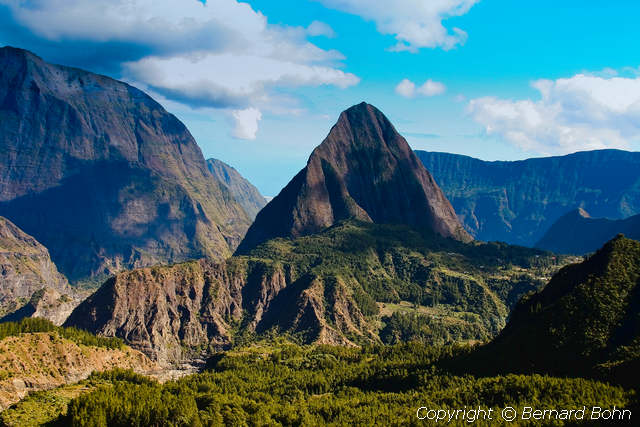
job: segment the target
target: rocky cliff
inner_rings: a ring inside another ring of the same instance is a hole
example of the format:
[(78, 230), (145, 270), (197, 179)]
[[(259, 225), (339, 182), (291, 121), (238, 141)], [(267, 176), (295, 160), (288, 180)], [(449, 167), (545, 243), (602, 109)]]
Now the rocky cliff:
[(583, 209), (576, 209), (563, 216), (554, 223), (535, 246), (558, 253), (573, 254), (586, 254), (595, 251), (618, 234), (623, 234), (628, 238), (640, 240), (640, 214), (625, 219), (617, 220), (612, 220), (604, 218), (593, 218)]
[(0, 212), (47, 247), (58, 268), (73, 282), (99, 279), (121, 270), (164, 262), (173, 262), (206, 256), (213, 258), (227, 256), (233, 251), (249, 225), (248, 217), (226, 188), (213, 178), (195, 141), (183, 124), (143, 92), (122, 82), (77, 69), (49, 64), (27, 51), (6, 47), (0, 50)]
[(146, 268), (118, 274), (74, 310), (66, 323), (102, 335), (119, 337), (165, 366), (186, 359), (202, 358), (241, 340), (274, 332), (290, 334), (305, 342), (348, 345), (380, 342), (380, 329), (395, 312), (414, 314), (427, 325), (423, 331), (428, 342), (441, 343), (484, 340), (496, 334), (503, 326), (510, 309), (522, 294), (541, 288), (545, 278), (558, 268), (556, 258), (541, 251), (498, 244), (466, 244), (425, 231), (419, 232), (402, 225), (381, 225), (351, 220), (336, 225), (320, 233), (292, 240), (278, 239), (267, 242), (245, 256), (235, 256), (219, 264), (205, 260), (169, 266)]
[(411, 150), (406, 141), (381, 112), (371, 105), (361, 103), (343, 112), (326, 138), (312, 153), (305, 168), (259, 213), (237, 251), (243, 253), (270, 239), (277, 237), (297, 237), (316, 233), (342, 220), (351, 218), (382, 224), (403, 224), (433, 232), (442, 236), (467, 241), (472, 240), (460, 224), (451, 205), (429, 173)]
[(265, 206), (267, 202), (257, 189), (234, 168), (227, 164), (219, 160), (211, 158), (207, 160), (207, 165), (209, 170), (217, 181), (223, 185), (245, 210), (249, 217), (253, 220), (261, 209)]
[(528, 246), (534, 246), (554, 222), (571, 210), (582, 208), (594, 216), (615, 219), (623, 219), (640, 213), (640, 153), (617, 150), (598, 150), (555, 157), (539, 158), (509, 162), (500, 161), (488, 162), (461, 155), (420, 151), (416, 152), (452, 204), (466, 230), (477, 239), (488, 241), (496, 240)]
[(0, 318), (11, 312), (18, 310), (26, 304), (29, 308), (25, 308), (12, 317), (16, 319), (33, 315), (38, 310), (27, 302), (42, 302), (44, 296), (48, 302), (40, 305), (39, 315), (60, 325), (78, 302), (75, 293), (69, 286), (64, 276), (60, 274), (50, 258), (48, 250), (31, 236), (26, 234), (10, 221), (0, 216)]

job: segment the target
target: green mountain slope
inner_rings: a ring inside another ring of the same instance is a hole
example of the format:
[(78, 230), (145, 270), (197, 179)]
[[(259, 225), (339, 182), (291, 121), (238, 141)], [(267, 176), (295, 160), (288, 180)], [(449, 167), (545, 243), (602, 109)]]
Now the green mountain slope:
[(496, 340), (483, 350), (485, 355), (504, 369), (528, 372), (543, 372), (566, 375), (604, 375), (628, 384), (640, 384), (640, 242), (619, 236), (606, 244), (585, 262), (565, 267), (557, 273), (543, 290), (522, 300), (515, 308), (507, 325)]

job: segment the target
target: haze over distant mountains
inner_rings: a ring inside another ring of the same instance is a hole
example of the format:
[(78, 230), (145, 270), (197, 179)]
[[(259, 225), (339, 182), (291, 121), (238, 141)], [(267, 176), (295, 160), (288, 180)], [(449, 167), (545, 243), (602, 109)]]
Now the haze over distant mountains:
[[(528, 246), (534, 246), (560, 217), (577, 208), (582, 208), (595, 217), (622, 219), (640, 213), (640, 153), (615, 150), (598, 150), (571, 154), (566, 156), (539, 158), (509, 162), (502, 161), (488, 162), (461, 155), (420, 151), (415, 152), (433, 176), (451, 202), (466, 230), (477, 239), (488, 241), (495, 240)], [(597, 247), (605, 243), (604, 239)]]
[(209, 171), (201, 152), (190, 133), (181, 122), (140, 90), (109, 78), (77, 69), (49, 64), (27, 51), (4, 46), (0, 51), (0, 144), (0, 213), (47, 247), (58, 268), (73, 282), (95, 280), (125, 269), (203, 257), (219, 258), (231, 255), (250, 223), (249, 216), (231, 194), (228, 187), (218, 182)]
[(257, 188), (246, 179), (233, 167), (217, 159), (211, 158), (207, 160), (207, 166), (209, 170), (213, 175), (231, 194), (242, 207), (249, 216), (252, 221), (261, 209), (267, 204), (267, 200), (261, 195)]
[(572, 254), (584, 254), (595, 251), (601, 247), (603, 243), (611, 239), (618, 234), (622, 234), (631, 239), (640, 240), (640, 214), (625, 219), (617, 220), (612, 220), (604, 218), (593, 218), (583, 209), (576, 209), (563, 216), (551, 226), (539, 242), (537, 242), (536, 247), (559, 253)]
[(369, 104), (361, 103), (344, 111), (325, 139), (312, 153), (305, 168), (259, 213), (237, 251), (245, 252), (270, 239), (277, 237), (298, 237), (318, 232), (342, 220), (353, 218), (373, 223), (404, 224), (463, 241), (472, 240), (460, 224), (451, 205), (431, 176), (412, 151), (406, 141), (381, 112)]

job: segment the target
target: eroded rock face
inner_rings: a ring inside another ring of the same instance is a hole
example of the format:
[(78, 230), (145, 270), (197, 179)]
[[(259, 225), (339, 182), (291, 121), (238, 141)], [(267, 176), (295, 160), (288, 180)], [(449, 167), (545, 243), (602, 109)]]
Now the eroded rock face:
[(352, 218), (382, 224), (404, 224), (463, 241), (470, 241), (471, 237), (465, 232), (458, 220), (452, 207), (429, 173), (410, 148), (406, 141), (381, 112), (371, 105), (362, 103), (343, 112), (325, 140), (312, 153), (305, 168), (260, 212), (238, 249), (238, 253), (245, 253), (263, 242), (276, 237), (297, 237), (316, 233), (344, 219)]
[[(19, 309), (35, 296), (39, 299), (46, 294), (48, 303), (42, 305), (38, 316), (46, 318), (60, 325), (76, 304), (73, 290), (69, 286), (64, 276), (60, 274), (50, 258), (48, 250), (35, 239), (21, 230), (14, 223), (0, 216), (0, 317)], [(66, 301), (70, 302), (67, 307), (58, 307), (57, 302), (64, 294)], [(34, 306), (31, 310), (26, 309), (24, 314), (15, 318), (20, 318), (33, 315), (37, 310)]]
[(228, 190), (213, 178), (195, 141), (183, 124), (142, 91), (121, 82), (77, 69), (49, 64), (27, 51), (6, 47), (0, 50), (0, 146), (5, 147), (0, 153), (0, 212), (48, 248), (56, 265), (73, 282), (98, 280), (118, 271), (160, 263), (184, 261), (205, 256), (216, 258), (230, 255), (248, 228), (250, 220)]
[(31, 392), (48, 389), (86, 379), (92, 372), (116, 368), (131, 369), (142, 374), (153, 375), (159, 370), (158, 366), (141, 353), (130, 348), (114, 349), (80, 345), (61, 337), (55, 332), (47, 333), (29, 333), (7, 337), (0, 341), (0, 369), (10, 374), (8, 378), (0, 378), (0, 410), (5, 409), (11, 404), (17, 402)]

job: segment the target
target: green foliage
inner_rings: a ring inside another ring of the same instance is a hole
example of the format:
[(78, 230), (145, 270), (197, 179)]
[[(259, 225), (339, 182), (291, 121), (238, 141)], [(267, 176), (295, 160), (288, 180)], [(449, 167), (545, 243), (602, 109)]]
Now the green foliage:
[[(343, 297), (349, 298), (371, 324), (390, 323), (382, 317), (390, 315), (380, 312), (379, 304), (395, 304), (407, 302), (420, 306), (439, 307), (441, 316), (448, 317), (430, 328), (422, 328), (419, 337), (413, 333), (397, 335), (432, 343), (450, 343), (461, 337), (471, 340), (482, 341), (497, 334), (504, 325), (509, 311), (521, 296), (540, 289), (547, 278), (570, 258), (559, 259), (547, 252), (495, 242), (466, 244), (429, 233), (423, 233), (402, 225), (384, 225), (348, 220), (331, 227), (320, 233), (295, 239), (274, 239), (263, 244), (251, 251), (247, 256), (235, 257), (227, 262), (231, 271), (245, 267), (249, 283), (259, 283), (259, 279), (275, 269), (280, 269), (297, 290), (316, 280), (323, 284), (327, 323), (334, 326), (339, 323), (336, 319), (346, 313), (334, 313), (331, 309), (335, 293), (342, 292)], [(459, 322), (461, 312), (475, 316), (472, 322)], [(349, 339), (362, 344), (367, 342), (366, 333)], [(453, 326), (451, 332), (441, 331), (441, 326)], [(398, 318), (393, 321), (397, 327), (401, 323)], [(429, 329), (436, 335), (427, 336)], [(269, 328), (264, 321), (262, 327)]]
[(447, 362), (471, 352), (469, 347), (432, 347), (417, 343), (388, 346), (367, 346), (360, 348), (324, 346), (300, 346), (280, 341), (278, 345), (256, 344), (217, 355), (210, 370), (163, 384), (142, 381), (134, 375), (105, 373), (98, 378), (111, 380), (111, 386), (102, 386), (73, 400), (66, 414), (59, 419), (60, 424), (73, 426), (220, 425), (240, 426), (251, 425), (418, 425), (415, 412), (419, 406), (450, 409), (477, 406), (499, 408), (509, 405), (518, 408), (525, 406), (575, 408), (592, 405), (625, 407), (636, 402), (635, 393), (592, 380), (555, 378), (537, 375), (513, 375), (479, 378), (468, 375), (453, 375), (445, 369)]
[(121, 349), (124, 345), (123, 340), (119, 338), (112, 338), (96, 336), (86, 331), (72, 327), (58, 327), (48, 320), (37, 318), (26, 318), (18, 322), (8, 322), (0, 323), (0, 340), (10, 336), (17, 336), (24, 333), (55, 332), (61, 336), (77, 344), (82, 345), (98, 347), (102, 347), (110, 349)]

